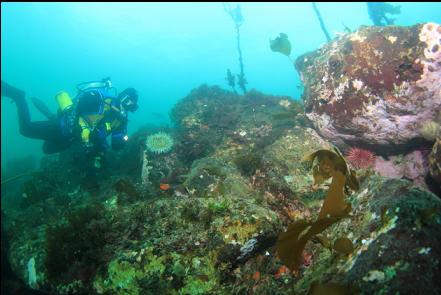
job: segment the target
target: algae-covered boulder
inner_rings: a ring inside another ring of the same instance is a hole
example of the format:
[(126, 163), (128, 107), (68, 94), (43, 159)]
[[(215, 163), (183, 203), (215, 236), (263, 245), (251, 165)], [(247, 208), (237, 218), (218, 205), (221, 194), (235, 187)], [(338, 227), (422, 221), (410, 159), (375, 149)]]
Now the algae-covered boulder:
[(157, 294), (156, 292), (167, 294), (215, 294), (223, 288), (221, 278), (236, 262), (235, 257), (228, 254), (232, 252), (240, 254), (240, 249), (250, 240), (259, 236), (275, 236), (282, 229), (276, 213), (270, 210), (258, 193), (252, 190), (250, 183), (233, 167), (219, 159), (209, 157), (195, 161), (183, 184), (185, 191), (168, 198), (161, 198), (147, 203), (140, 203), (133, 207), (124, 209), (125, 214), (118, 214), (121, 218), (130, 219), (143, 229), (130, 237), (137, 243), (126, 250), (118, 253), (102, 273), (94, 279), (94, 287), (96, 291), (114, 293), (122, 289), (131, 294)]
[(253, 89), (243, 96), (227, 91), (215, 86), (202, 85), (194, 90), (175, 105), (171, 112), (171, 118), (175, 124), (178, 135), (177, 146), (180, 158), (188, 164), (195, 160), (209, 155), (219, 149), (221, 145), (235, 146), (242, 145), (260, 149), (272, 143), (289, 129), (297, 125), (310, 124), (303, 113), (303, 107), (298, 101), (294, 101), (285, 96), (275, 96), (264, 94)]
[(424, 141), (421, 131), (425, 123), (434, 120), (441, 111), (441, 26), (434, 23), (427, 23), (408, 27), (391, 26), (381, 27), (361, 27), (358, 31), (340, 36), (316, 51), (300, 56), (296, 61), (296, 67), (300, 74), (305, 87), (303, 97), (306, 113), (322, 136), (340, 145), (376, 146), (377, 151), (396, 153), (398, 147), (403, 151), (408, 151)]
[(324, 140), (311, 128), (295, 127), (285, 136), (280, 138), (271, 145), (266, 148), (263, 155), (264, 164), (272, 181), (289, 188), (294, 193), (304, 192), (308, 190), (312, 184), (312, 176), (310, 172), (310, 168), (304, 161), (303, 157), (317, 150), (332, 147), (329, 143)]
[(311, 211), (319, 208), (325, 192), (322, 190), (312, 190), (313, 182), (310, 165), (304, 161), (303, 157), (317, 150), (332, 147), (329, 143), (325, 141), (312, 129), (298, 126), (292, 129), (285, 135), (264, 149), (262, 159), (261, 171), (255, 175), (255, 184), (266, 189), (269, 201), (279, 214), (280, 218), (286, 222), (295, 220), (303, 217), (307, 217), (311, 215)]
[[(220, 278), (240, 262), (238, 255), (249, 240), (276, 236), (283, 229), (277, 213), (270, 209), (261, 192), (254, 190), (251, 184), (232, 163), (219, 158), (207, 157), (194, 162), (182, 184), (184, 191), (147, 198), (140, 196), (128, 199), (124, 202), (117, 202), (118, 189), (107, 189), (109, 195), (96, 197), (97, 204), (88, 204), (86, 194), (79, 197), (80, 202), (69, 210), (50, 213), (47, 220), (40, 219), (37, 225), (23, 219), (34, 208), (39, 212), (47, 211), (56, 205), (51, 203), (36, 209), (34, 205), (27, 207), (28, 212), (10, 217), (14, 222), (8, 223), (7, 230), (21, 228), (23, 233), (11, 235), (11, 263), (14, 270), (23, 281), (30, 282), (30, 273), (36, 273), (32, 287), (55, 294), (159, 294), (198, 294), (217, 293), (216, 289), (224, 288)], [(26, 266), (33, 260), (32, 271)]]

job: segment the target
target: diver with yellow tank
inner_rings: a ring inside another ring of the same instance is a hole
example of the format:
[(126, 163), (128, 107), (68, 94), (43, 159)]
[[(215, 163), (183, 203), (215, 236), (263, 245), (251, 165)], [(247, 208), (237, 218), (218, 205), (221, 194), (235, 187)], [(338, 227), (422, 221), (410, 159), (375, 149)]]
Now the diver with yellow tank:
[(45, 121), (31, 121), (29, 110), (25, 97), (25, 92), (1, 80), (1, 95), (12, 99), (16, 102), (19, 122), (19, 132), (26, 137), (44, 140), (43, 152), (47, 154), (55, 153), (67, 150), (74, 142), (81, 142), (87, 155), (93, 159), (95, 168), (99, 168), (105, 152), (108, 148), (107, 137), (111, 134), (111, 145), (114, 150), (122, 149), (127, 139), (127, 124), (128, 112), (134, 112), (137, 108), (138, 94), (134, 88), (128, 88), (117, 95), (116, 90), (111, 84), (110, 78), (106, 78), (100, 81), (77, 84), (78, 93), (73, 100), (67, 92), (62, 91), (55, 96), (58, 107), (57, 115), (51, 114), (42, 101), (32, 97), (33, 104), (49, 119)]

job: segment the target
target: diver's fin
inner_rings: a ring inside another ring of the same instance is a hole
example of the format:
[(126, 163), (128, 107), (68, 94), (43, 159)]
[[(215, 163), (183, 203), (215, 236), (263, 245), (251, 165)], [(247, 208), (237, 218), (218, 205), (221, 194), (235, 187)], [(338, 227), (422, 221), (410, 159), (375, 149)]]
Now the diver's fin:
[(46, 117), (50, 120), (54, 120), (56, 119), (56, 115), (51, 112), (45, 103), (41, 100), (35, 97), (31, 97), (31, 100), (35, 107)]
[(24, 98), (25, 96), (25, 92), (17, 88), (16, 88), (9, 84), (1, 80), (1, 96), (9, 97), (10, 98), (14, 100), (15, 100), (18, 98)]

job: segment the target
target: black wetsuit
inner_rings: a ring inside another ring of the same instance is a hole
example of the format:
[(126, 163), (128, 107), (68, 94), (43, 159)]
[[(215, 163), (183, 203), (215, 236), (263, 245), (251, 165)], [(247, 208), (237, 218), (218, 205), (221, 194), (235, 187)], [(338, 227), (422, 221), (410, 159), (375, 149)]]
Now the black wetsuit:
[(20, 132), (23, 136), (35, 139), (40, 139), (44, 140), (43, 149), (44, 153), (49, 154), (62, 151), (68, 148), (72, 142), (72, 138), (66, 137), (63, 133), (58, 120), (38, 121), (31, 122), (29, 109), (25, 97), (25, 92), (22, 91), (2, 81), (1, 84), (1, 95), (4, 96), (9, 97), (14, 100), (17, 106), (17, 111), (19, 123), (19, 128)]

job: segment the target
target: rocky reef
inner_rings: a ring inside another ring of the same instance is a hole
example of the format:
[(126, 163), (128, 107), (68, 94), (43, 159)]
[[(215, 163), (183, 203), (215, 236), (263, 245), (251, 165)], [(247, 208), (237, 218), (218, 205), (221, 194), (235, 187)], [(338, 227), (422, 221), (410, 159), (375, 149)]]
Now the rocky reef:
[(409, 27), (388, 26), (384, 27), (362, 27), (356, 32), (342, 35), (315, 51), (300, 56), (295, 63), (305, 86), (305, 91), (303, 97), (306, 113), (322, 136), (343, 148), (346, 144), (374, 149), (381, 154), (389, 154), (398, 152), (408, 152), (423, 144), (425, 140), (421, 131), (424, 125), (440, 118), (441, 106), (441, 28), (438, 24), (428, 23)]
[(434, 144), (431, 152), (429, 155), (429, 168), (430, 174), (436, 182), (440, 185), (441, 185), (441, 136), (437, 138), (435, 144)]
[[(252, 89), (243, 96), (216, 86), (203, 85), (193, 90), (175, 105), (171, 112), (174, 128), (146, 126), (131, 136), (126, 150), (109, 153), (101, 172), (92, 181), (81, 170), (81, 157), (76, 149), (43, 159), (42, 167), (22, 184), (20, 192), (6, 192), (20, 200), (19, 205), (2, 207), (2, 235), (8, 242), (7, 257), (12, 271), (30, 288), (51, 294), (307, 294), (337, 293), (388, 294), (441, 294), (439, 279), (441, 250), (441, 200), (410, 176), (420, 168), (436, 179), (439, 168), (439, 138), (430, 154), (415, 148), (410, 156), (395, 155), (395, 162), (408, 170), (393, 170), (387, 163), (379, 167), (380, 156), (362, 152), (347, 154), (348, 175), (357, 179), (357, 184), (341, 190), (349, 209), (347, 215), (307, 241), (298, 266), (287, 268), (277, 254), (275, 246), (281, 234), (299, 220), (313, 221), (317, 218), (332, 184), (331, 179), (315, 182), (321, 174), (304, 157), (319, 150), (335, 150), (333, 143), (383, 146), (385, 151), (398, 144), (410, 150), (416, 142), (433, 144), (407, 125), (400, 125), (404, 136), (396, 138), (386, 136), (378, 142), (371, 138), (369, 128), (361, 130), (355, 118), (366, 118), (364, 106), (386, 105), (385, 97), (396, 87), (407, 93), (405, 103), (403, 94), (396, 96), (389, 110), (392, 117), (406, 114), (393, 111), (412, 103), (432, 120), (440, 102), (429, 97), (437, 95), (437, 85), (417, 81), (436, 78), (423, 57), (425, 47), (419, 37), (425, 25), (410, 28), (380, 27), (363, 28), (359, 31), (333, 41), (317, 52), (298, 58), (298, 69), (310, 69), (302, 74), (305, 81), (305, 106), (286, 97), (267, 95)], [(353, 64), (343, 71), (343, 64), (364, 58), (361, 48), (375, 41), (379, 47), (382, 41), (406, 47), (410, 56), (420, 56), (421, 61), (415, 69), (398, 66), (400, 74), (388, 76), (389, 70), (379, 59), (364, 66), (367, 73)], [(339, 96), (332, 94), (323, 102), (318, 94), (339, 86), (343, 73), (353, 72), (355, 79), (346, 77)], [(342, 40), (348, 44), (346, 50), (354, 50), (351, 61), (339, 60)], [(369, 165), (350, 164), (357, 155), (369, 155)], [(147, 139), (159, 134), (165, 140), (155, 141), (155, 149)], [(329, 49), (334, 52), (335, 64), (329, 61)], [(387, 76), (386, 83), (374, 82)], [(421, 99), (419, 104), (412, 100), (415, 95)], [(427, 166), (419, 166), (419, 157)], [(355, 107), (349, 115), (349, 107)]]

